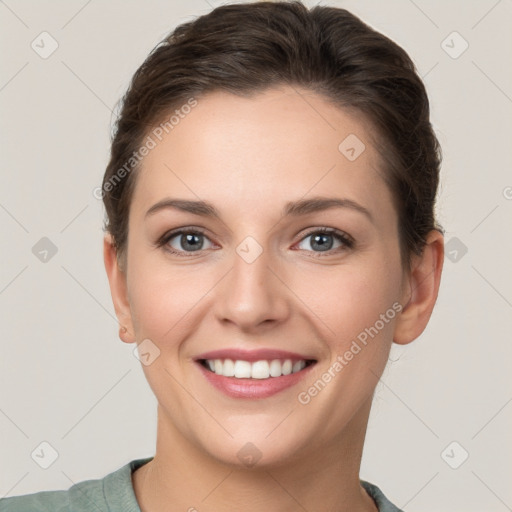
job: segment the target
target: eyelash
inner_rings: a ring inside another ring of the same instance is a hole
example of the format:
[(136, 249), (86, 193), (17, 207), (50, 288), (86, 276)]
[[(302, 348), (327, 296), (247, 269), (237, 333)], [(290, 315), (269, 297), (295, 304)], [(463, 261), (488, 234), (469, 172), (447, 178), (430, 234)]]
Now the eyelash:
[[(336, 229), (323, 227), (324, 228), (316, 228), (306, 233), (297, 243), (301, 242), (308, 237), (315, 234), (326, 234), (331, 235), (345, 246), (334, 249), (330, 249), (326, 251), (306, 251), (314, 253), (314, 257), (324, 257), (324, 253), (328, 256), (341, 251), (353, 249), (355, 245), (355, 243), (353, 239), (344, 233)], [(179, 235), (186, 234), (199, 234), (208, 238), (203, 230), (199, 228), (189, 228), (187, 229), (181, 228), (179, 229), (165, 234), (158, 240), (156, 244), (158, 248), (165, 246), (163, 250), (180, 257), (187, 257), (194, 254), (203, 252), (205, 250), (193, 251), (178, 251), (165, 245), (170, 241), (170, 240)]]

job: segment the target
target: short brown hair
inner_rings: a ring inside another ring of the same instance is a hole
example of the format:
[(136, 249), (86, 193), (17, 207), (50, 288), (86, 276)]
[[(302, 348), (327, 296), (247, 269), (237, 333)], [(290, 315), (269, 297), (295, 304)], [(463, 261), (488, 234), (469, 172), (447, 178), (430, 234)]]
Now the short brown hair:
[[(112, 234), (118, 257), (125, 256), (130, 205), (139, 166), (132, 157), (149, 131), (176, 107), (215, 90), (221, 90), (247, 97), (273, 86), (284, 84), (305, 88), (321, 95), (335, 105), (362, 114), (375, 130), (377, 148), (383, 160), (383, 175), (392, 193), (399, 220), (398, 230), (402, 263), (409, 271), (412, 254), (421, 254), (427, 233), (433, 229), (444, 232), (436, 223), (434, 211), (441, 160), (441, 150), (429, 119), (429, 102), (424, 85), (407, 53), (393, 41), (371, 28), (347, 10), (324, 6), (306, 7), (298, 1), (262, 2), (223, 5), (189, 22), (181, 24), (156, 46), (136, 72), (124, 97), (112, 139), (110, 159), (103, 180), (102, 193), (106, 214), (104, 229)], [(112, 181), (123, 167), (123, 180)]]

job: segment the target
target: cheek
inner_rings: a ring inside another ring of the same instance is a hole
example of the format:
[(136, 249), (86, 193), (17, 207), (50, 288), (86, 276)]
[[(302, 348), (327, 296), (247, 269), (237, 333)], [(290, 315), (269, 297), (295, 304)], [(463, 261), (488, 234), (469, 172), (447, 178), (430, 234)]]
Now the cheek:
[(162, 258), (157, 258), (135, 252), (132, 256), (128, 289), (132, 318), (137, 339), (148, 338), (153, 339), (158, 343), (174, 334), (180, 323), (200, 297), (206, 293), (208, 289), (204, 283), (204, 290), (197, 289), (201, 282), (184, 267), (173, 267), (165, 262)]
[[(375, 258), (370, 258), (359, 266), (340, 267), (332, 272), (320, 275), (307, 287), (302, 284), (300, 295), (325, 326), (324, 333), (330, 344), (331, 356), (334, 358), (348, 350), (354, 340), (359, 340), (361, 346), (365, 346), (366, 357), (373, 357), (386, 352), (391, 343), (396, 312), (392, 305), (399, 299), (400, 269), (397, 260), (391, 260), (387, 263), (375, 261)], [(377, 339), (382, 340), (378, 343), (368, 343)]]

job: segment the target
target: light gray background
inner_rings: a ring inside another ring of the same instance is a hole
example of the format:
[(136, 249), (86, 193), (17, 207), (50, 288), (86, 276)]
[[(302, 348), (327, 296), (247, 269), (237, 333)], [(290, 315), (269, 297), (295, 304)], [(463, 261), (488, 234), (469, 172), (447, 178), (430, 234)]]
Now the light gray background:
[[(102, 259), (102, 204), (93, 195), (107, 164), (112, 113), (129, 80), (151, 49), (176, 25), (211, 10), (222, 2), (199, 0), (161, 1), (81, 0), (50, 2), (0, 0), (0, 44), (3, 49), (0, 82), (2, 161), (0, 208), (2, 263), (0, 267), (1, 354), (0, 363), (0, 496), (67, 488), (75, 482), (104, 476), (132, 459), (154, 455), (157, 405), (130, 346), (120, 342)], [(468, 253), (446, 259), (439, 299), (429, 326), (420, 338), (406, 347), (393, 347), (390, 363), (378, 387), (364, 453), (361, 477), (377, 484), (398, 505), (408, 511), (512, 511), (512, 439), (509, 433), (512, 420), (511, 346), (512, 314), (511, 230), (512, 208), (511, 142), (512, 138), (512, 4), (511, 0), (453, 1), (339, 1), (320, 2), (346, 8), (399, 43), (410, 53), (426, 83), (432, 103), (432, 119), (444, 151), (438, 214), (451, 250), (464, 243)], [(43, 60), (30, 46), (43, 30), (49, 32), (60, 46), (49, 58)], [(48, 469), (42, 469), (30, 455), (45, 440), (60, 454)], [(59, 251), (45, 263), (32, 253), (32, 248), (42, 237), (48, 237)], [(449, 35), (456, 30), (470, 45), (458, 58), (452, 58), (444, 49), (457, 53), (464, 41)], [(464, 449), (470, 456), (457, 470), (449, 467), (461, 461)], [(455, 440), (458, 446), (441, 454)]]

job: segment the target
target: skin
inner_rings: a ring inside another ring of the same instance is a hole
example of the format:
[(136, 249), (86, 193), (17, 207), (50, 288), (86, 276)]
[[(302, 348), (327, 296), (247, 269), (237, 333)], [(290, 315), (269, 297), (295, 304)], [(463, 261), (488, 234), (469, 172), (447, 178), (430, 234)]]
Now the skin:
[[(109, 234), (104, 237), (104, 259), (115, 309), (121, 326), (128, 330), (119, 334), (126, 344), (149, 339), (161, 352), (151, 364), (141, 366), (159, 404), (156, 454), (153, 460), (132, 474), (135, 494), (143, 512), (199, 510), (199, 512), (256, 511), (375, 512), (378, 508), (359, 483), (360, 462), (373, 393), (385, 366), (392, 342), (406, 345), (425, 330), (437, 297), (443, 262), (443, 236), (432, 230), (422, 255), (414, 258), (411, 273), (405, 273), (400, 260), (396, 211), (381, 175), (382, 165), (363, 118), (335, 108), (314, 92), (282, 86), (245, 99), (219, 91), (198, 99), (198, 105), (145, 157), (130, 209), (126, 264), (120, 265)], [(192, 359), (211, 349), (232, 348), (276, 348), (310, 355), (318, 361), (307, 377), (291, 388), (263, 400), (230, 399), (208, 383)], [(357, 335), (376, 322), (396, 301), (404, 307), (306, 406), (296, 398), (318, 380), (350, 346)], [(334, 208), (297, 217), (280, 216), (286, 202), (315, 196), (350, 198), (371, 211), (373, 222), (360, 212), (347, 208)], [(145, 218), (146, 210), (165, 197), (209, 201), (219, 210), (221, 218), (207, 218), (169, 208)], [(190, 250), (179, 234), (166, 244), (185, 253), (183, 258), (155, 245), (163, 234), (180, 227), (201, 227), (206, 231), (201, 252)], [(327, 253), (316, 248), (310, 228), (334, 227), (355, 239), (355, 246), (349, 249), (333, 238), (333, 248)], [(349, 161), (337, 148), (349, 134), (355, 134), (367, 147), (355, 161)], [(249, 264), (235, 250), (248, 235), (255, 239), (264, 252)], [(253, 467), (246, 466), (236, 453), (250, 441), (262, 455)]]

